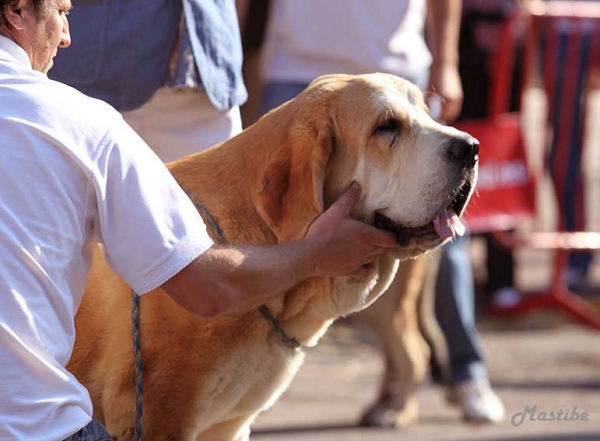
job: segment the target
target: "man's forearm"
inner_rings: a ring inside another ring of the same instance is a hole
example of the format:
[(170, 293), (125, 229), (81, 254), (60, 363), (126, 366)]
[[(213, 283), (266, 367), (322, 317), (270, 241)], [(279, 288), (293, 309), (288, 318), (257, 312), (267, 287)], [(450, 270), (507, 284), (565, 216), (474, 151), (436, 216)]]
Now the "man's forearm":
[(433, 56), (434, 64), (441, 65), (446, 64), (457, 65), (459, 60), (458, 49), (462, 8), (462, 0), (429, 0), (428, 5), (429, 10), (428, 23), (428, 43)]
[(242, 312), (256, 308), (278, 293), (286, 291), (314, 273), (314, 268), (311, 268), (310, 257), (303, 242), (292, 242), (279, 246), (238, 246), (234, 247), (216, 246), (210, 249), (194, 261), (179, 274), (163, 286), (170, 295), (185, 308), (201, 316), (213, 316), (225, 313)]
[(277, 294), (285, 292), (310, 276), (341, 276), (364, 277), (371, 271), (370, 264), (382, 253), (397, 246), (395, 235), (353, 219), (349, 214), (359, 198), (361, 192), (359, 184), (352, 184), (333, 205), (315, 220), (302, 240), (273, 245), (216, 246), (207, 251), (162, 286), (180, 305), (201, 316), (207, 316), (248, 311), (259, 306)]

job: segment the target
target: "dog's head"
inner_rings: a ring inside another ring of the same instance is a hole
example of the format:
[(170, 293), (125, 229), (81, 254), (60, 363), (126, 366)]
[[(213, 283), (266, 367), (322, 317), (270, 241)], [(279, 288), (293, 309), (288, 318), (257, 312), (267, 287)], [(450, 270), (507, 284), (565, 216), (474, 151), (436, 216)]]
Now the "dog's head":
[(472, 193), (477, 178), (478, 142), (468, 134), (437, 123), (430, 117), (421, 92), (416, 86), (395, 76), (383, 74), (357, 76), (335, 75), (318, 78), (294, 100), (274, 111), (279, 112), (279, 138), (285, 145), (282, 156), (268, 167), (259, 205), (264, 217), (281, 240), (301, 238), (315, 217), (333, 202), (352, 181), (359, 181), (363, 190), (361, 198), (352, 215), (363, 221), (395, 233), (398, 241), (396, 256), (401, 259), (413, 257), (462, 233), (463, 227), (459, 217), (463, 212)]

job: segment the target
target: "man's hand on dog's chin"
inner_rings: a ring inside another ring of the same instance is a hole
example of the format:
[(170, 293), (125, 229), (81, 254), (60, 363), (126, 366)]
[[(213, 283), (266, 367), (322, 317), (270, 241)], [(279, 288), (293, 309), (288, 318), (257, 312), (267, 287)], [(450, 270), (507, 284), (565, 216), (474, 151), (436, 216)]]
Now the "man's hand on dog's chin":
[(361, 197), (361, 187), (355, 181), (340, 197), (337, 201), (316, 219), (309, 229), (304, 239), (310, 247), (314, 248), (314, 263), (315, 275), (326, 276), (346, 276), (364, 278), (372, 272), (374, 260), (384, 252), (397, 246), (395, 235), (356, 220), (350, 216), (351, 210)]
[[(211, 317), (224, 314), (245, 312), (258, 307), (272, 297), (292, 288), (307, 278), (315, 276), (346, 276), (363, 278), (371, 274), (374, 260), (385, 251), (396, 247), (396, 239), (394, 235), (351, 218), (350, 212), (359, 199), (361, 191), (359, 185), (353, 185), (327, 210), (319, 216), (311, 226), (306, 236), (300, 241), (292, 241), (273, 246), (247, 245), (215, 246), (200, 255), (186, 267), (162, 285), (165, 291), (184, 308), (202, 317)], [(199, 286), (204, 294), (199, 296)]]

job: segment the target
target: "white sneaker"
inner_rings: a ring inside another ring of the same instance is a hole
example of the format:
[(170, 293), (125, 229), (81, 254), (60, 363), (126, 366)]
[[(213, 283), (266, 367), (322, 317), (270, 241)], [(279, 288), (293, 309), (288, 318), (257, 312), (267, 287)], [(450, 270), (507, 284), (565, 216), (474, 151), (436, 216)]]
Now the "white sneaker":
[(482, 423), (496, 423), (502, 421), (505, 416), (505, 408), (499, 397), (492, 391), (489, 381), (486, 379), (477, 379), (475, 380), (468, 380), (453, 386), (447, 390), (446, 398), (449, 403), (459, 406), (462, 410), (464, 419), (468, 421)]

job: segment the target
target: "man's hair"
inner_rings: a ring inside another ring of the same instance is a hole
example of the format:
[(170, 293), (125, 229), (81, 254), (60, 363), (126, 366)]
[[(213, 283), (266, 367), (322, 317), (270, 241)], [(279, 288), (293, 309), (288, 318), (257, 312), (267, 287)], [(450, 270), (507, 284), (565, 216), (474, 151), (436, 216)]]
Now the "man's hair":
[[(14, 7), (19, 4), (19, 0), (0, 0), (0, 27), (8, 25), (6, 18), (4, 14), (5, 7)], [(45, 4), (47, 0), (30, 0), (33, 5), (39, 19), (41, 17), (40, 12), (42, 12)]]

